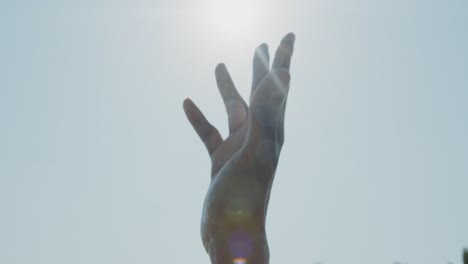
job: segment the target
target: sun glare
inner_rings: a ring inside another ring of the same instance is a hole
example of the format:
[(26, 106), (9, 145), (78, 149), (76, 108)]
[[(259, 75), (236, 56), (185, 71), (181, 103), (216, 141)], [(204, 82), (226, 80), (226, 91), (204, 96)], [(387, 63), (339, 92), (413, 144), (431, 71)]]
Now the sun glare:
[(236, 258), (233, 260), (233, 264), (246, 264), (247, 262), (245, 258)]
[(257, 16), (259, 15), (256, 9), (253, 1), (240, 0), (234, 1), (219, 0), (217, 1), (211, 1), (208, 8), (208, 15), (209, 23), (218, 31), (225, 34), (236, 34), (236, 35), (254, 30), (256, 23)]

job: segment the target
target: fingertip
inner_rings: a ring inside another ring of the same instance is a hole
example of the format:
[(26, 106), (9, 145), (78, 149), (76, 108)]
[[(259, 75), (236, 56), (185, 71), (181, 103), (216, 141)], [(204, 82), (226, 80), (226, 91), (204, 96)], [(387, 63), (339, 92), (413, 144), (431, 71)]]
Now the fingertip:
[(293, 32), (288, 32), (290, 33), (286, 34), (284, 38), (283, 38), (285, 42), (292, 45), (293, 44), (294, 44), (296, 36), (295, 35)]
[(268, 45), (265, 43), (260, 44), (257, 48), (257, 51), (267, 50), (266, 51), (268, 50)]
[(183, 108), (186, 116), (192, 125), (199, 119), (200, 112), (198, 108), (195, 104), (190, 98), (186, 98), (183, 103)]
[(218, 87), (222, 86), (224, 87), (226, 83), (230, 81), (230, 77), (226, 66), (224, 63), (220, 63), (216, 66), (215, 73), (215, 77), (218, 84)]
[(186, 112), (190, 106), (192, 102), (190, 98), (188, 96), (185, 100), (184, 98), (183, 105), (183, 107)]
[(215, 69), (215, 73), (218, 74), (219, 74), (226, 69), (226, 65), (224, 63), (221, 63), (217, 64), (217, 65)]

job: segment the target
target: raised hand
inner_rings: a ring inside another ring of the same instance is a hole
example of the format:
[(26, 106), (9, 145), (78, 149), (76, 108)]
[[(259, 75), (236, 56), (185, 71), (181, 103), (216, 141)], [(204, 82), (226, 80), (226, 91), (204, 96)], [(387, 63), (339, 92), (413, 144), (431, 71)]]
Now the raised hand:
[(268, 48), (266, 44), (262, 44), (256, 49), (253, 60), (253, 79), (249, 107), (239, 94), (224, 64), (219, 64), (215, 69), (216, 81), (228, 114), (229, 135), (224, 141), (216, 128), (210, 124), (195, 104), (189, 99), (185, 100), (183, 106), (188, 119), (205, 145), (211, 158), (211, 182), (204, 202), (201, 227), (202, 240), (212, 262), (217, 264), (248, 263), (262, 264), (269, 262), (269, 253), (265, 229), (265, 222), (271, 188), (284, 139), (284, 119), (290, 79), (289, 71), (295, 36), (290, 32), (282, 40), (276, 52), (271, 68), (270, 67)]

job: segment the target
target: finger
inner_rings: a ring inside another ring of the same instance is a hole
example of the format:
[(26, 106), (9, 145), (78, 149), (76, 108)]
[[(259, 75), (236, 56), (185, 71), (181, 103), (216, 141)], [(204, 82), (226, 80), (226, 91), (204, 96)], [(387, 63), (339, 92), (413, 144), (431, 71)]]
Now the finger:
[(288, 70), (290, 69), (291, 57), (293, 53), (295, 39), (295, 35), (292, 33), (288, 33), (281, 41), (279, 46), (276, 52), (272, 67), (272, 69), (274, 69), (283, 68)]
[(188, 98), (184, 100), (183, 105), (184, 111), (189, 121), (198, 135), (205, 145), (207, 149), (210, 156), (217, 148), (223, 141), (221, 136), (217, 129), (209, 123), (203, 114), (195, 104)]
[(217, 84), (225, 105), (228, 116), (229, 125), (229, 129), (230, 133), (237, 129), (244, 121), (246, 117), (247, 111), (247, 106), (245, 102), (240, 95), (235, 87), (233, 82), (224, 64), (219, 64), (216, 68), (215, 72)]
[(286, 94), (286, 97), (281, 105), (280, 109), (280, 113), (277, 122), (276, 129), (278, 142), (282, 145), (284, 141), (284, 127), (285, 113), (288, 96)]
[[(290, 69), (291, 58), (293, 53), (294, 48), (295, 36), (293, 33), (289, 33), (284, 37), (280, 43), (275, 55), (275, 60), (272, 67), (275, 68), (279, 68)], [(276, 129), (278, 141), (282, 144), (284, 140), (284, 126), (285, 112), (287, 101), (287, 95), (281, 106), (279, 117), (277, 123), (277, 131)]]
[[(288, 71), (282, 68), (271, 71), (268, 75), (259, 85), (250, 103), (251, 122), (251, 128), (255, 128), (260, 129), (263, 135), (268, 136), (274, 136), (278, 120), (280, 117), (282, 111), (281, 107), (286, 97), (289, 86), (290, 76)], [(251, 131), (256, 133), (259, 131)]]
[(276, 127), (277, 129), (277, 135), (278, 141), (282, 144), (284, 141), (284, 129), (285, 115), (286, 107), (288, 99), (289, 89), (288, 90), (284, 100), (282, 104), (281, 103), (280, 111)]
[(267, 44), (263, 43), (255, 50), (253, 61), (253, 75), (251, 92), (251, 96), (254, 94), (255, 90), (264, 78), (268, 75), (269, 71), (269, 55), (268, 48)]

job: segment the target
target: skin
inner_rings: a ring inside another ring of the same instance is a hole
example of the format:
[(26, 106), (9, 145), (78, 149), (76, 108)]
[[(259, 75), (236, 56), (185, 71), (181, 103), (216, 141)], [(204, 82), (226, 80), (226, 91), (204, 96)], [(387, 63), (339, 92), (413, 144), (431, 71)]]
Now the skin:
[(224, 141), (217, 129), (209, 123), (197, 106), (188, 97), (183, 104), (185, 113), (189, 121), (205, 145), (211, 158), (211, 182), (204, 202), (201, 225), (201, 233), (204, 246), (213, 264), (251, 263), (260, 264), (269, 263), (269, 252), (265, 228), (266, 217), (270, 193), (284, 138), (284, 119), (290, 79), (289, 71), (295, 38), (294, 34), (289, 33), (281, 41), (270, 68), (268, 48), (266, 44), (259, 45), (254, 54), (252, 89), (248, 106), (239, 94), (224, 64), (219, 64), (215, 71), (216, 81), (228, 115), (229, 135)]

